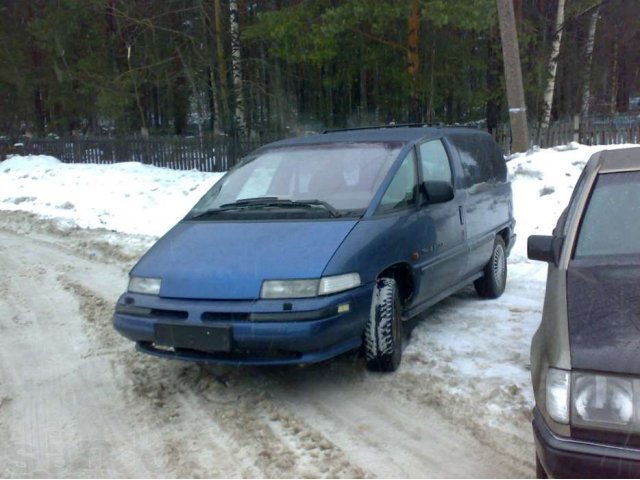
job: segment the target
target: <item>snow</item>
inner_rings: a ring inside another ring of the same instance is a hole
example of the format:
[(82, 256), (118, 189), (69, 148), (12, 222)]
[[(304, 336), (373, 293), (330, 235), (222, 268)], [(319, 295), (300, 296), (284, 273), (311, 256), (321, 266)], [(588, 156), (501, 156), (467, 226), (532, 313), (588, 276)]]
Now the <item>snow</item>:
[(127, 162), (110, 165), (78, 164), (65, 164), (52, 157), (44, 156), (14, 156), (0, 163), (0, 210), (23, 210), (49, 218), (65, 219), (82, 228), (101, 228), (129, 234), (139, 234), (161, 236), (186, 214), (199, 198), (221, 177), (222, 173), (204, 173), (197, 171), (182, 171), (160, 168), (135, 162)]
[[(509, 276), (505, 294), (497, 300), (479, 300), (472, 288), (466, 289), (431, 308), (413, 330), (401, 368), (406, 373), (425, 374), (450, 396), (461, 399), (462, 405), (485, 405), (484, 410), (475, 413), (489, 424), (521, 437), (523, 432), (508, 431), (517, 423), (501, 422), (506, 416), (527, 420), (533, 403), (529, 367), (529, 347), (531, 338), (540, 321), (546, 276), (546, 264), (529, 261), (526, 256), (527, 237), (532, 234), (550, 234), (558, 217), (567, 203), (582, 169), (591, 155), (599, 150), (631, 146), (627, 145), (589, 147), (574, 143), (550, 149), (537, 149), (510, 157), (508, 167), (513, 189), (517, 241), (509, 259)], [(132, 162), (109, 165), (65, 164), (49, 156), (14, 156), (0, 163), (0, 210), (23, 210), (48, 219), (59, 219), (81, 228), (100, 229), (128, 234), (160, 236), (173, 226), (223, 174), (193, 171), (175, 171)]]

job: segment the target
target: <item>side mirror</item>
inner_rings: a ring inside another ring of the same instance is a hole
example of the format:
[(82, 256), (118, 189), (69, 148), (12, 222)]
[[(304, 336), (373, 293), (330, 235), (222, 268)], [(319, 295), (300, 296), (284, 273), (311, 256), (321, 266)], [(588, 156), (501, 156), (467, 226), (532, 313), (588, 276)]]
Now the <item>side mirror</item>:
[(537, 235), (528, 236), (527, 249), (527, 255), (529, 259), (547, 262), (557, 264), (559, 260), (563, 241), (561, 237)]
[(454, 193), (453, 186), (449, 182), (439, 181), (425, 181), (423, 184), (423, 190), (426, 196), (426, 204), (434, 204), (448, 202), (454, 198)]

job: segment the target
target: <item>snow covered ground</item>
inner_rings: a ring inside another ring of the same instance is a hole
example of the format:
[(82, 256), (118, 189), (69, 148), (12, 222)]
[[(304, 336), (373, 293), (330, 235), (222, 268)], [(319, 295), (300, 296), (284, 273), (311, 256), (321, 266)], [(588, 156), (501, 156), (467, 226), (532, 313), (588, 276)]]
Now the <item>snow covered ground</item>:
[[(423, 395), (427, 402), (440, 406), (450, 418), (457, 419), (482, 437), (479, 426), (484, 425), (530, 444), (531, 434), (528, 424), (533, 403), (529, 374), (529, 342), (540, 320), (547, 265), (526, 259), (526, 238), (532, 234), (549, 234), (568, 200), (582, 168), (593, 153), (606, 148), (620, 148), (625, 146), (590, 147), (572, 144), (513, 156), (508, 163), (512, 183), (518, 240), (509, 259), (509, 277), (505, 294), (498, 300), (479, 300), (472, 288), (466, 289), (430, 309), (415, 326), (400, 370), (393, 382), (408, 398)], [(59, 231), (82, 229), (96, 229), (97, 238), (142, 252), (141, 245), (146, 246), (176, 223), (221, 175), (194, 171), (175, 171), (133, 163), (110, 165), (64, 164), (53, 158), (42, 156), (11, 157), (0, 164), (0, 210), (16, 210), (30, 212), (53, 223)]]
[(160, 236), (181, 219), (195, 203), (223, 174), (172, 170), (131, 162), (109, 165), (65, 164), (52, 157), (44, 156), (11, 157), (0, 164), (0, 210), (24, 210), (48, 218), (65, 220), (67, 224), (85, 228), (102, 228), (124, 233)]

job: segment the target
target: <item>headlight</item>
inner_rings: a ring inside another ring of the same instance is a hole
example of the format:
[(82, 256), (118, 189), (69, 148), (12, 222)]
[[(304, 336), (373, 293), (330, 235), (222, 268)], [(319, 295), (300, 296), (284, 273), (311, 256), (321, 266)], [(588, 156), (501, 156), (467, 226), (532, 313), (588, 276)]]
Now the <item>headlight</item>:
[(618, 376), (598, 375), (574, 372), (572, 376), (572, 424), (577, 426), (601, 428), (609, 430), (622, 430), (626, 432), (640, 432), (640, 420), (634, 410), (634, 398), (639, 399), (640, 387), (640, 380), (630, 379)]
[(559, 423), (565, 424), (569, 424), (569, 382), (570, 374), (568, 371), (551, 368), (547, 372), (546, 387), (546, 408), (547, 412), (552, 419)]
[(326, 277), (321, 278), (318, 291), (318, 295), (327, 295), (355, 288), (361, 284), (359, 273), (350, 273), (348, 274)]
[(290, 298), (299, 298), (312, 297), (317, 295), (318, 286), (319, 280), (315, 279), (310, 280), (271, 280), (263, 282), (260, 297), (267, 299)]
[(325, 277), (318, 279), (292, 280), (268, 280), (263, 282), (260, 295), (262, 299), (306, 298), (336, 293), (354, 288), (361, 284), (358, 272), (340, 275)]
[(141, 277), (135, 276), (131, 276), (129, 282), (128, 291), (132, 293), (139, 293), (153, 295), (159, 295), (160, 290), (161, 286), (161, 279), (155, 278)]

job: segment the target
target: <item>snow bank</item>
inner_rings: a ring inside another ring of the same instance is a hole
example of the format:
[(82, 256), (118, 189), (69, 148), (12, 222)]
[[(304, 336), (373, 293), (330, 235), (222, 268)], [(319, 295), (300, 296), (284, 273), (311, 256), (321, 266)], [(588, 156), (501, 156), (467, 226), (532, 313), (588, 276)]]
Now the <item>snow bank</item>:
[(65, 219), (82, 228), (102, 228), (125, 233), (160, 236), (175, 224), (215, 182), (223, 174), (192, 171), (177, 171), (131, 162), (108, 165), (80, 164), (66, 164), (48, 156), (14, 156), (0, 163), (0, 210), (23, 210), (49, 218)]

